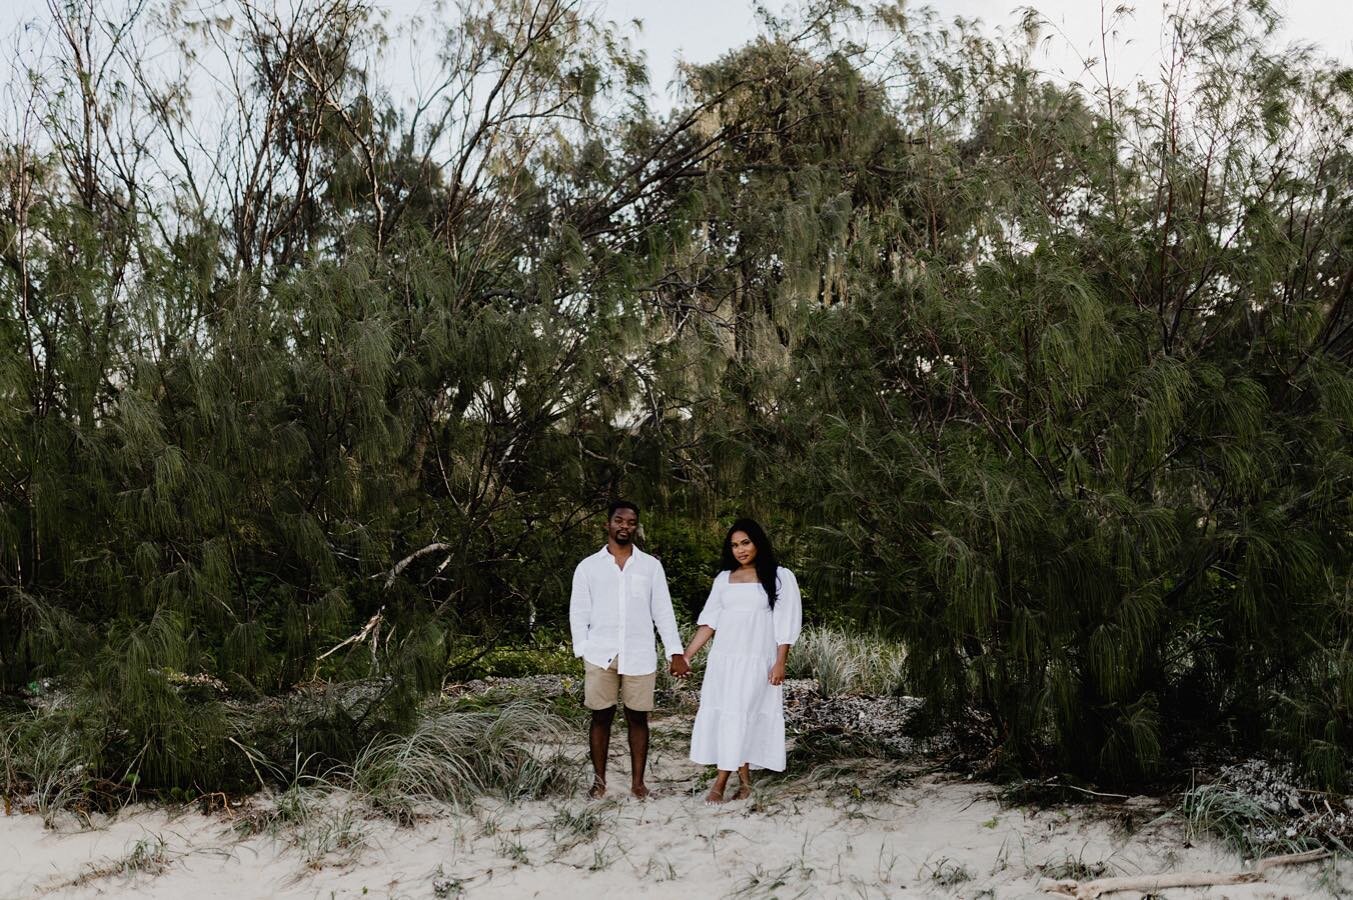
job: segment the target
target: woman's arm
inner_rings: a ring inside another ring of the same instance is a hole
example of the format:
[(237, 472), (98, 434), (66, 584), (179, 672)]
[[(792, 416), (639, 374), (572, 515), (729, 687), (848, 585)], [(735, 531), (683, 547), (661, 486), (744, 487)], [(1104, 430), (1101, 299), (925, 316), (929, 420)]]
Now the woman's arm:
[(778, 648), (776, 660), (771, 669), (769, 675), (769, 683), (772, 685), (781, 685), (785, 679), (786, 675), (786, 667), (790, 644), (780, 644)]
[(687, 663), (693, 662), (695, 654), (713, 637), (717, 628), (719, 616), (722, 608), (722, 585), (728, 575), (722, 571), (714, 580), (707, 600), (696, 621), (697, 629), (686, 649), (685, 656)]
[(685, 657), (688, 663), (694, 660), (696, 653), (715, 635), (715, 629), (707, 625), (700, 625), (697, 629), (685, 651)]

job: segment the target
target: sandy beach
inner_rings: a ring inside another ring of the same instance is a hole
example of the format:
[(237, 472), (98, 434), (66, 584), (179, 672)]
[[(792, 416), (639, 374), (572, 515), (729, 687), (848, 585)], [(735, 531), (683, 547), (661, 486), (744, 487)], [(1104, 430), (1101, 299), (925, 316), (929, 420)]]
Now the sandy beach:
[[(1038, 890), (1043, 878), (1080, 878), (1190, 871), (1240, 872), (1246, 862), (1206, 838), (1187, 842), (1184, 823), (1156, 798), (1039, 808), (1001, 805), (992, 786), (933, 769), (925, 758), (832, 767), (759, 783), (752, 800), (711, 807), (701, 801), (710, 774), (683, 758), (689, 715), (656, 720), (650, 782), (656, 797), (644, 803), (627, 796), (628, 758), (620, 729), (612, 745), (610, 797), (590, 802), (582, 794), (513, 804), (481, 801), (471, 808), (430, 810), (409, 825), (399, 825), (344, 794), (329, 795), (304, 823), (250, 834), (250, 821), (269, 801), (258, 798), (219, 815), (135, 806), (110, 819), (97, 818), (87, 827), (69, 817), (49, 831), (33, 813), (0, 817), (0, 898), (137, 896), (149, 898), (526, 897), (847, 897), (946, 896), (958, 898), (1056, 897)], [(1348, 866), (1326, 862), (1274, 870), (1260, 883), (1205, 889), (1171, 889), (1162, 896), (1253, 898), (1331, 896), (1349, 876)]]

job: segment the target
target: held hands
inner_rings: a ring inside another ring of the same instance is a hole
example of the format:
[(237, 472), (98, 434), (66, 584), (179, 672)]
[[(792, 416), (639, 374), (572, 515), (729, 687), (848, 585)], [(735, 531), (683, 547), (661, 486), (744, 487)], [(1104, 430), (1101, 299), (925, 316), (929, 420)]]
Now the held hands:
[(688, 678), (691, 672), (691, 668), (684, 654), (678, 654), (671, 657), (669, 671), (672, 676), (682, 679)]
[(776, 686), (780, 685), (784, 682), (786, 675), (786, 667), (785, 663), (777, 661), (770, 669), (769, 678), (769, 684)]

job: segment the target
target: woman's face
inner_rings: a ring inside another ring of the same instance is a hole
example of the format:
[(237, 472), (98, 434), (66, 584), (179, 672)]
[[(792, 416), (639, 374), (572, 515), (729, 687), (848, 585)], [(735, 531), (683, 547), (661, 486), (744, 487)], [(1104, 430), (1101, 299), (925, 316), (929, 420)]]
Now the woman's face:
[(756, 556), (756, 548), (750, 537), (744, 532), (739, 530), (733, 532), (730, 538), (731, 547), (733, 555), (740, 565), (745, 566), (751, 565), (754, 561)]

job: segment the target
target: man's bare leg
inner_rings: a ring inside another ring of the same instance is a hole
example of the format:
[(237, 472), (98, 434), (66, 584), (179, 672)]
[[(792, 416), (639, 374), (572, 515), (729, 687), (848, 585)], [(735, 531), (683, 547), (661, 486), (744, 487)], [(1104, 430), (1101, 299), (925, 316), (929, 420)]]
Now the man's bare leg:
[(650, 733), (647, 712), (631, 710), (626, 707), (625, 711), (632, 766), (632, 794), (639, 799), (646, 799), (650, 793), (644, 782)]
[(594, 782), (587, 795), (595, 799), (604, 796), (606, 789), (606, 771), (610, 737), (615, 713), (615, 707), (592, 711), (589, 735), (590, 751), (594, 772)]

